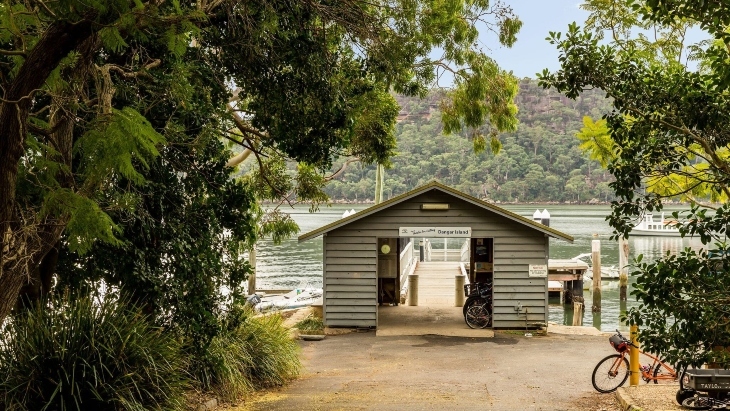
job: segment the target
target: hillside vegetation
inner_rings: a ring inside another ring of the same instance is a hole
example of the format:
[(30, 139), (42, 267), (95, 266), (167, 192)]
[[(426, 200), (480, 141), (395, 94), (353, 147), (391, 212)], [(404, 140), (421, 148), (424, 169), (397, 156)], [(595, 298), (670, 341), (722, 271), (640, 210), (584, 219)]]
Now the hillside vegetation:
[[(478, 154), (474, 153), (471, 140), (464, 135), (443, 136), (437, 94), (424, 99), (397, 97), (401, 107), (397, 127), (398, 154), (393, 160), (393, 167), (386, 171), (384, 194), (385, 199), (401, 194), (434, 179), (479, 198), (502, 202), (570, 202), (611, 201), (612, 193), (608, 185), (613, 177), (578, 148), (579, 142), (575, 135), (583, 126), (583, 116), (598, 118), (610, 110), (610, 101), (598, 90), (586, 90), (576, 101), (554, 91), (540, 88), (534, 80), (522, 79), (517, 99), (519, 124), (517, 132), (500, 134), (503, 149), (496, 156), (488, 151)], [(327, 186), (326, 190), (333, 200), (368, 201), (373, 199), (375, 188), (375, 167), (356, 164), (348, 167), (345, 172)]]

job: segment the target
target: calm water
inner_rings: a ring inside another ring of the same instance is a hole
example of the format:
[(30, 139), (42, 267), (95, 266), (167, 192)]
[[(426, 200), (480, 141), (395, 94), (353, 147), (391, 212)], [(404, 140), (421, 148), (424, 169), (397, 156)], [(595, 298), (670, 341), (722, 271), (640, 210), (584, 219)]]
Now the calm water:
[[(257, 273), (257, 289), (293, 289), (307, 283), (316, 287), (322, 287), (322, 238), (315, 239), (300, 243), (295, 239), (288, 240), (278, 246), (265, 239), (258, 244)], [(610, 206), (576, 206), (552, 205), (547, 207), (551, 215), (551, 226), (575, 237), (573, 244), (551, 238), (550, 249), (550, 259), (565, 259), (591, 252), (591, 242), (595, 233), (601, 241), (602, 266), (618, 265), (618, 243), (609, 239), (612, 231), (605, 219), (610, 212)], [(629, 259), (633, 259), (639, 254), (643, 254), (645, 261), (650, 261), (668, 252), (676, 253), (685, 247), (700, 248), (702, 243), (692, 239), (652, 237), (636, 237), (629, 239), (630, 252)], [(625, 327), (619, 325), (618, 320), (620, 311), (618, 281), (602, 281), (602, 313), (593, 316), (589, 309), (584, 318), (584, 325), (593, 325), (606, 332)], [(318, 213), (311, 213), (304, 207), (291, 210), (291, 215), (299, 225), (303, 234), (341, 218), (344, 211), (353, 208), (357, 211), (364, 209), (366, 205), (334, 205), (330, 207), (322, 207)], [(550, 299), (549, 320), (559, 323), (572, 324), (572, 306), (562, 306), (557, 299)], [(535, 205), (508, 206), (503, 207), (531, 219), (536, 207)], [(593, 300), (589, 290), (584, 290), (584, 296), (588, 305)], [(459, 247), (461, 242), (454, 238), (448, 247)], [(636, 279), (629, 277), (629, 293)], [(638, 304), (629, 296), (628, 307)], [(441, 244), (442, 240), (437, 238), (434, 243)]]

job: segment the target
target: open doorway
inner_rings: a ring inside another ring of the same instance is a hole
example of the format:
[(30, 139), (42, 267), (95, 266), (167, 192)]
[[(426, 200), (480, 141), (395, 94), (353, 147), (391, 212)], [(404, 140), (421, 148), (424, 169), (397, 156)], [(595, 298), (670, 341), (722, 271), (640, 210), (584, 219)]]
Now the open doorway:
[(378, 286), (378, 304), (389, 304), (398, 305), (400, 298), (400, 264), (399, 259), (400, 249), (399, 247), (400, 239), (396, 238), (380, 238), (378, 241), (378, 257), (377, 262)]
[(469, 279), (471, 283), (480, 282), (484, 282), (493, 283), (493, 263), (494, 241), (492, 238), (471, 238), (471, 244), (470, 267)]

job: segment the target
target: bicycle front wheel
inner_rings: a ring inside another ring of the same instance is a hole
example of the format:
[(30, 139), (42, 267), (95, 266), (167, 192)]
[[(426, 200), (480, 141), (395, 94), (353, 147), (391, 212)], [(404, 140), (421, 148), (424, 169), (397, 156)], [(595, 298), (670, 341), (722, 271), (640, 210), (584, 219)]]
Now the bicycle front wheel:
[(629, 364), (626, 358), (619, 354), (613, 354), (606, 357), (598, 363), (593, 372), (592, 377), (592, 383), (595, 389), (601, 393), (609, 393), (614, 391), (625, 383), (629, 376)]
[(712, 408), (713, 404), (713, 400), (707, 396), (693, 396), (695, 397), (686, 398), (682, 403), (682, 407), (692, 410), (708, 410)]
[(471, 328), (486, 328), (491, 322), (491, 313), (485, 306), (481, 305), (472, 305), (467, 311), (465, 317), (465, 321), (467, 325)]
[(463, 307), (463, 314), (465, 317), (469, 308), (475, 305), (485, 305), (487, 301), (479, 296), (471, 296), (469, 297), (468, 297)]

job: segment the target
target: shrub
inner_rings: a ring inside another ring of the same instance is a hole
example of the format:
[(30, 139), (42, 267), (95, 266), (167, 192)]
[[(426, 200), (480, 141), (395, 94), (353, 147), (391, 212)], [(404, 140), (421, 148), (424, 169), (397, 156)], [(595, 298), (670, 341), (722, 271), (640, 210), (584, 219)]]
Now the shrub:
[(184, 371), (186, 366), (181, 353), (181, 344), (172, 336), (153, 326), (144, 315), (124, 301), (109, 297), (97, 302), (88, 297), (72, 297), (66, 296), (45, 307), (39, 306), (9, 320), (0, 334), (0, 409), (9, 410), (141, 410), (169, 410), (182, 409), (184, 404), (182, 394), (189, 382)]
[(298, 343), (292, 339), (279, 314), (256, 317), (251, 309), (237, 307), (224, 320), (224, 332), (214, 338), (208, 349), (203, 384), (204, 388), (212, 389), (225, 399), (232, 400), (238, 399), (256, 389), (282, 384), (288, 380), (297, 376), (301, 368)]
[(325, 328), (323, 320), (321, 318), (310, 315), (304, 319), (296, 323), (295, 327), (303, 334), (324, 334), (324, 328)]

